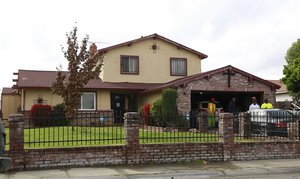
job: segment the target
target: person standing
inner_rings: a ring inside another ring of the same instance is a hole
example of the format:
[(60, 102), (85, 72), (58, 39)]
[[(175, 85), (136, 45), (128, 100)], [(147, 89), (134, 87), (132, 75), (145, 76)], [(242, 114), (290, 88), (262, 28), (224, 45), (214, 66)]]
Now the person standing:
[(1, 141), (0, 145), (2, 150), (1, 152), (3, 152), (4, 154), (6, 142), (6, 134), (5, 130), (1, 117), (0, 118), (0, 135), (2, 136), (0, 136), (2, 140), (0, 140)]
[(208, 128), (210, 128), (210, 129), (215, 127), (215, 118), (216, 106), (214, 98), (211, 98), (210, 102), (208, 104), (208, 110), (207, 108), (208, 114)]
[(231, 101), (229, 103), (228, 107), (228, 111), (234, 115), (235, 115), (237, 111), (236, 106), (236, 99), (233, 97)]
[(260, 107), (258, 103), (257, 105), (256, 97), (252, 97), (252, 103), (249, 107), (249, 110), (260, 109)]
[(264, 103), (261, 105), (261, 109), (272, 109), (273, 108), (272, 104), (268, 102), (268, 99), (265, 99)]

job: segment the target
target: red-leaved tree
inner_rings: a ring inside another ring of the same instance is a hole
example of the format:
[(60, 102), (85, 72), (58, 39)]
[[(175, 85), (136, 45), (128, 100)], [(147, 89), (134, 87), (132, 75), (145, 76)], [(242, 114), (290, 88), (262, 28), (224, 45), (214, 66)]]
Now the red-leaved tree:
[(68, 34), (66, 34), (68, 47), (65, 52), (63, 48), (64, 57), (68, 60), (68, 72), (62, 72), (61, 69), (58, 71), (56, 81), (52, 85), (52, 92), (62, 97), (63, 100), (66, 107), (66, 115), (71, 118), (75, 117), (75, 113), (78, 108), (80, 104), (80, 100), (82, 88), (92, 79), (98, 79), (103, 65), (103, 58), (104, 54), (96, 50), (94, 43), (89, 50), (87, 46), (89, 38), (88, 35), (82, 40), (82, 44), (79, 46), (77, 39), (77, 27), (74, 27), (72, 31)]

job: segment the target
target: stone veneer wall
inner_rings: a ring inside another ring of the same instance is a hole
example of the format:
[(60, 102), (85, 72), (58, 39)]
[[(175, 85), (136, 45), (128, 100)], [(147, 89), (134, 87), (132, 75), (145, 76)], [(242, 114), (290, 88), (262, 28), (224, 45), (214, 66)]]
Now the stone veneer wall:
[(268, 98), (270, 103), (275, 104), (275, 92), (268, 86), (258, 81), (252, 80), (249, 81), (248, 77), (245, 76), (238, 73), (231, 77), (231, 86), (229, 89), (228, 85), (227, 76), (223, 75), (223, 72), (214, 74), (208, 78), (207, 77), (196, 79), (182, 87), (177, 87), (178, 97), (177, 102), (178, 110), (185, 113), (191, 111), (191, 90), (212, 91), (218, 91), (222, 92), (226, 91), (235, 92), (233, 91), (244, 92), (263, 92), (264, 98)]

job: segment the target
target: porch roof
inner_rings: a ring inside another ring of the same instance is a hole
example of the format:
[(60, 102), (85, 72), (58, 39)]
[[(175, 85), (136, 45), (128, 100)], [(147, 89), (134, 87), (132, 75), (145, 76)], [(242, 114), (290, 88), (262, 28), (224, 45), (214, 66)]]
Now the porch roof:
[(12, 95), (17, 94), (17, 90), (12, 88), (6, 87), (5, 86), (2, 90), (1, 94), (4, 95), (4, 94), (7, 95)]
[[(17, 82), (16, 83), (15, 87), (18, 88), (51, 88), (53, 82), (55, 82), (57, 75), (57, 71), (47, 71), (27, 70), (20, 70), (16, 73), (14, 74), (18, 75), (18, 79), (13, 81)], [(141, 90), (150, 89), (162, 85), (158, 83), (140, 83), (118, 82), (104, 82), (100, 79), (93, 79), (88, 82), (84, 87), (86, 89), (124, 89), (137, 90)], [(63, 72), (66, 73), (68, 72)]]

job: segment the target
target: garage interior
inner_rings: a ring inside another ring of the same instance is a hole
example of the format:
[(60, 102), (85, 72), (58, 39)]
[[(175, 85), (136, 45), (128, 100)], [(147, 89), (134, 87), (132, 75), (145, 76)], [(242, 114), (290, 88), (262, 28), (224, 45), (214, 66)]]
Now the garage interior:
[(236, 98), (236, 104), (238, 112), (247, 112), (251, 103), (251, 97), (256, 97), (257, 99), (258, 104), (262, 104), (263, 100), (263, 92), (243, 92), (231, 91), (233, 92), (227, 91), (191, 91), (191, 107), (192, 111), (197, 111), (199, 108), (199, 102), (204, 101), (209, 101), (212, 97), (217, 101), (220, 103), (224, 110), (224, 112), (228, 112), (228, 105), (231, 99), (234, 97)]

